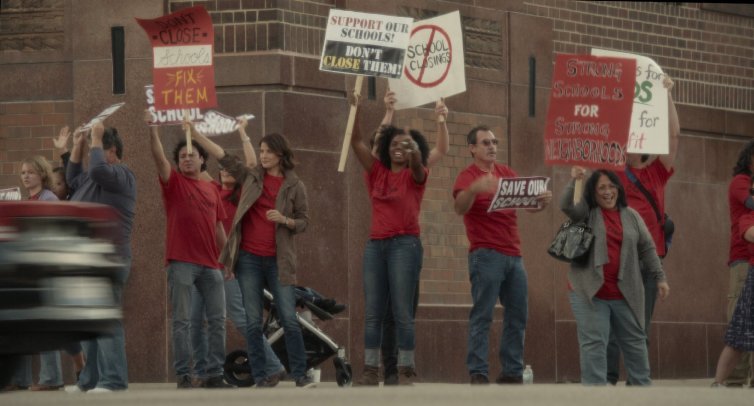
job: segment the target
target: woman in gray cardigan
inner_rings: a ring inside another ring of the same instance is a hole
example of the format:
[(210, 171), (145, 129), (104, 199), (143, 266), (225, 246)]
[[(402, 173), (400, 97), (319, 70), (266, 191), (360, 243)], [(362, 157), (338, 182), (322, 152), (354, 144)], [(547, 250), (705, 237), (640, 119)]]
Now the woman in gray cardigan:
[(594, 241), (586, 263), (572, 263), (568, 277), (571, 285), (570, 300), (577, 327), (580, 352), (581, 380), (583, 385), (606, 385), (606, 359), (607, 345), (611, 332), (615, 334), (622, 351), (629, 381), (634, 385), (651, 385), (644, 321), (644, 289), (642, 279), (642, 270), (654, 276), (662, 299), (668, 296), (669, 290), (652, 238), (639, 214), (627, 206), (624, 189), (616, 175), (610, 171), (599, 169), (590, 176), (584, 187), (583, 198), (574, 199), (574, 182), (583, 182), (585, 171), (582, 167), (572, 167), (571, 174), (573, 180), (567, 187), (561, 198), (561, 210), (573, 221), (586, 220), (595, 235)]

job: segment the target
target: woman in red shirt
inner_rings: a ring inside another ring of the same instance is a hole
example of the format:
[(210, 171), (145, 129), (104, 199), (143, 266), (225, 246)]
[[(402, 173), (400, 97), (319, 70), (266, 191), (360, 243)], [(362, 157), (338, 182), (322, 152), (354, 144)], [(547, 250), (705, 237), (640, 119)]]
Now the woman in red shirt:
[(428, 175), (427, 164), (429, 149), (423, 135), (415, 130), (405, 130), (390, 126), (381, 127), (377, 149), (380, 159), (375, 159), (370, 150), (363, 142), (357, 125), (352, 138), (352, 147), (359, 161), (367, 172), (367, 185), (372, 207), (372, 220), (369, 239), (366, 245), (363, 261), (364, 287), (366, 301), (365, 330), (365, 368), (360, 384), (374, 386), (379, 384), (378, 370), (383, 323), (388, 301), (396, 321), (398, 336), (398, 366), (399, 384), (412, 384), (415, 375), (414, 354), (415, 345), (413, 304), (423, 250), (419, 237), (420, 233), (418, 217)]
[(644, 320), (644, 288), (640, 263), (644, 265), (645, 271), (655, 280), (662, 299), (667, 297), (669, 290), (653, 240), (641, 216), (627, 205), (625, 192), (619, 179), (614, 172), (602, 169), (596, 170), (589, 178), (584, 186), (583, 198), (574, 199), (575, 183), (584, 181), (585, 169), (580, 167), (573, 167), (570, 174), (574, 180), (567, 186), (561, 198), (561, 209), (573, 222), (584, 221), (591, 227), (595, 237), (586, 263), (572, 262), (568, 277), (573, 290), (569, 293), (572, 311), (576, 320), (580, 353), (581, 379), (583, 385), (606, 385), (607, 349), (608, 340), (612, 331), (622, 351), (629, 381), (638, 386), (651, 384)]

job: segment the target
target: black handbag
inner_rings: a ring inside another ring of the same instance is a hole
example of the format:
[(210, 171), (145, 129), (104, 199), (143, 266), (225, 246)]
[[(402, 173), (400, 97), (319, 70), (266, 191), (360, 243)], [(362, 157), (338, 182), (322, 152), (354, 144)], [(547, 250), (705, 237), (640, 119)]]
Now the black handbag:
[(567, 219), (561, 226), (547, 251), (553, 258), (570, 263), (583, 263), (587, 262), (589, 253), (593, 242), (594, 236), (590, 227), (584, 222), (573, 222)]

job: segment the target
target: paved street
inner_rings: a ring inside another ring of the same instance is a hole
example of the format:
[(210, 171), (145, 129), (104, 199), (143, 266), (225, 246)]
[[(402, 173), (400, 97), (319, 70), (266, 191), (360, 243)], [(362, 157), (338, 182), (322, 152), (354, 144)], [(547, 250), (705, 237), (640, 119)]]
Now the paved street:
[(411, 388), (339, 388), (333, 383), (322, 383), (315, 389), (296, 389), (291, 382), (284, 382), (278, 388), (257, 390), (253, 389), (205, 390), (201, 389), (177, 391), (174, 384), (132, 384), (128, 392), (113, 394), (82, 394), (72, 395), (64, 392), (44, 393), (20, 392), (0, 394), (0, 406), (40, 405), (49, 406), (118, 405), (202, 405), (284, 405), (329, 406), (338, 405), (383, 406), (406, 405), (421, 406), (468, 405), (484, 404), (581, 406), (588, 405), (661, 405), (665, 406), (714, 405), (723, 404), (727, 406), (754, 404), (754, 389), (713, 389), (708, 387), (711, 379), (686, 381), (657, 381), (652, 388), (630, 388), (622, 387), (586, 388), (576, 384), (539, 384), (515, 387), (491, 385), (487, 387), (472, 387), (468, 385), (448, 384), (419, 384)]

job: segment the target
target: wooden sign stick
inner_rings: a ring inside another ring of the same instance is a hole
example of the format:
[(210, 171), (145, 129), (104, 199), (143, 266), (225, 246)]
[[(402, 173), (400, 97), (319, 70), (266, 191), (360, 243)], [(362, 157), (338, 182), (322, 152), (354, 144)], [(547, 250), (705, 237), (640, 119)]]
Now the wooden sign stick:
[[(355, 117), (358, 106), (354, 104), (351, 106), (343, 143), (338, 168), (339, 173), (344, 171), (352, 136), (352, 133), (354, 126)], [(364, 76), (358, 75), (355, 82), (354, 89), (354, 97), (358, 98), (360, 95)]]
[(576, 179), (574, 183), (574, 190), (573, 201), (574, 205), (578, 204), (580, 201), (582, 197), (583, 193), (584, 180), (582, 179)]
[[(189, 154), (193, 153), (192, 147), (191, 134), (191, 130), (190, 128), (186, 128), (185, 132), (186, 142), (187, 153)], [(184, 122), (188, 122), (188, 114), (189, 114), (187, 109), (183, 109), (183, 118)]]

